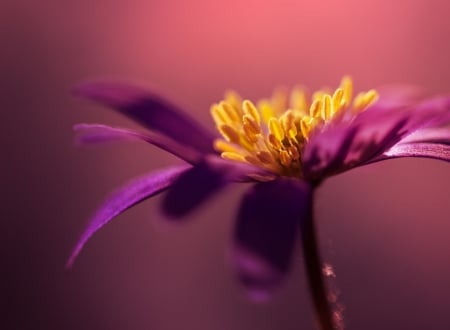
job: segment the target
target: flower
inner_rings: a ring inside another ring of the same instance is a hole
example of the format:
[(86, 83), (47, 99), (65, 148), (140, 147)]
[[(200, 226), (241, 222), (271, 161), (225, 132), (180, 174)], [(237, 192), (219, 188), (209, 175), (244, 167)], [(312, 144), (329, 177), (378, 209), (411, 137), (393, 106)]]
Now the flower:
[[(276, 91), (272, 97), (255, 103), (242, 99), (234, 92), (227, 93), (224, 100), (211, 106), (211, 113), (220, 134), (212, 134), (184, 114), (182, 110), (159, 96), (140, 88), (118, 83), (99, 82), (82, 85), (75, 91), (78, 95), (110, 107), (140, 123), (152, 132), (143, 132), (97, 124), (80, 124), (75, 126), (81, 142), (88, 143), (116, 140), (138, 140), (154, 145), (180, 158), (185, 163), (145, 175), (130, 182), (112, 194), (100, 207), (89, 223), (66, 264), (71, 266), (85, 244), (95, 232), (119, 214), (138, 203), (167, 190), (161, 208), (167, 216), (176, 220), (187, 214), (230, 183), (238, 182), (250, 185), (239, 206), (234, 236), (233, 261), (240, 281), (254, 298), (263, 298), (269, 295), (289, 271), (294, 246), (300, 227), (305, 250), (307, 249), (312, 223), (313, 191), (326, 178), (357, 167), (388, 159), (403, 157), (427, 157), (450, 162), (450, 96), (421, 99), (403, 88), (389, 94), (372, 90), (352, 96), (353, 84), (349, 77), (344, 77), (339, 87), (333, 91), (318, 91), (310, 97), (300, 88), (294, 88), (292, 92)], [(307, 267), (317, 267), (317, 262), (307, 260)]]

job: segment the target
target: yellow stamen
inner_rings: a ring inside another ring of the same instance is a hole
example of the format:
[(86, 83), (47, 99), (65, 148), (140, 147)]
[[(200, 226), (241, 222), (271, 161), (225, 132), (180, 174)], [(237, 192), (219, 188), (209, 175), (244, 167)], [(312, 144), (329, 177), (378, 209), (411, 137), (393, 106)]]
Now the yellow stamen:
[(326, 92), (322, 90), (317, 90), (319, 91), (314, 92), (312, 96), (312, 101), (321, 99), (324, 94), (326, 94)]
[(332, 105), (331, 96), (327, 94), (324, 94), (322, 97), (321, 110), (321, 116), (323, 120), (326, 120), (330, 118), (333, 111), (332, 109)]
[(264, 151), (259, 151), (257, 154), (258, 159), (263, 163), (268, 164), (270, 164), (274, 162), (274, 159), (271, 153), (263, 150)]
[(353, 84), (350, 77), (344, 77), (341, 81), (340, 86), (333, 91), (325, 89), (315, 92), (312, 97), (308, 99), (303, 89), (295, 87), (289, 95), (285, 90), (276, 90), (270, 99), (261, 100), (255, 103), (247, 100), (243, 101), (237, 93), (228, 91), (224, 101), (212, 105), (210, 111), (216, 125), (223, 138), (214, 141), (214, 147), (225, 159), (249, 163), (266, 169), (277, 175), (303, 177), (301, 160), (303, 149), (310, 139), (313, 132), (326, 130), (331, 122), (338, 120), (349, 120), (376, 102), (378, 95), (375, 90), (360, 93), (353, 99)]
[(238, 153), (232, 152), (224, 152), (221, 154), (222, 158), (223, 158), (236, 161), (245, 162), (246, 162), (246, 160), (244, 156)]
[(281, 164), (285, 166), (285, 167), (289, 167), (289, 166), (292, 162), (292, 160), (287, 151), (283, 150), (280, 153), (280, 160)]
[(317, 99), (315, 100), (314, 100), (309, 110), (309, 116), (313, 117), (314, 118), (319, 117), (321, 112), (322, 105), (322, 101), (321, 99)]
[(232, 144), (228, 143), (223, 140), (219, 139), (216, 139), (214, 142), (214, 149), (221, 152), (230, 152), (239, 153), (239, 148), (236, 147)]
[(349, 105), (351, 101), (352, 97), (353, 89), (353, 84), (351, 78), (347, 76), (344, 76), (341, 82), (341, 87), (343, 90), (343, 96), (342, 101), (343, 101), (345, 105)]
[(257, 125), (261, 124), (260, 123), (260, 116), (258, 111), (254, 104), (250, 101), (246, 100), (243, 103), (243, 108), (245, 113), (250, 116), (256, 121)]
[(260, 134), (261, 132), (261, 128), (260, 126), (254, 118), (254, 117), (247, 114), (243, 116), (243, 125), (248, 127), (253, 134)]
[(342, 88), (338, 88), (334, 93), (332, 99), (332, 101), (333, 107), (331, 115), (333, 115), (341, 108), (343, 103), (344, 91)]
[(273, 109), (269, 102), (267, 100), (263, 100), (258, 103), (258, 107), (260, 110), (263, 122), (267, 124), (271, 118), (275, 116), (274, 110)]
[(293, 146), (292, 146), (288, 148), (288, 152), (290, 156), (293, 160), (297, 160), (301, 157), (300, 156), (299, 152), (297, 148)]
[(241, 109), (242, 100), (238, 93), (237, 93), (234, 91), (227, 91), (225, 94), (225, 102), (233, 106), (239, 114), (242, 114), (242, 107)]
[(223, 112), (229, 119), (229, 121), (236, 123), (240, 122), (240, 116), (238, 112), (237, 113), (237, 109), (230, 104), (226, 102), (222, 101), (219, 105)]
[(258, 158), (253, 156), (246, 156), (244, 157), (245, 161), (254, 165), (262, 165)]
[(294, 116), (292, 110), (287, 110), (280, 118), (281, 124), (285, 132), (288, 132), (292, 127), (292, 125), (294, 121)]
[(314, 120), (314, 118), (312, 117), (307, 116), (303, 117), (300, 123), (301, 130), (302, 134), (305, 139), (308, 139), (309, 135), (313, 128)]
[(279, 150), (282, 148), (281, 142), (273, 134), (269, 134), (268, 139), (270, 144), (274, 149)]
[(284, 137), (284, 133), (278, 120), (279, 119), (272, 117), (269, 121), (269, 132), (274, 135), (277, 140), (282, 141)]
[(213, 104), (210, 109), (211, 114), (217, 126), (223, 125), (224, 124), (228, 124), (228, 119), (226, 115), (225, 117), (218, 105), (219, 104)]
[(249, 142), (253, 144), (257, 142), (258, 140), (258, 138), (256, 134), (252, 131), (250, 126), (248, 125), (244, 125), (243, 128), (245, 136), (248, 140)]
[(220, 132), (228, 142), (230, 142), (238, 144), (240, 140), (239, 134), (237, 132), (233, 127), (226, 124), (222, 124), (224, 125), (220, 125), (218, 128)]
[(355, 97), (354, 102), (354, 112), (358, 112), (358, 111), (367, 107), (374, 103), (378, 97), (377, 91), (373, 90), (369, 90), (368, 92), (364, 93), (360, 93)]

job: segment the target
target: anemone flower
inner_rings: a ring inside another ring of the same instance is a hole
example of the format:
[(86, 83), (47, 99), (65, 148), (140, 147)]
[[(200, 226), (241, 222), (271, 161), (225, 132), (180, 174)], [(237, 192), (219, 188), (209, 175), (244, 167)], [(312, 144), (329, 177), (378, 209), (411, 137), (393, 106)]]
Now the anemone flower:
[(109, 107), (135, 120), (152, 132), (138, 131), (97, 124), (81, 124), (74, 126), (82, 142), (89, 143), (116, 140), (138, 140), (154, 145), (180, 158), (185, 163), (142, 176), (130, 182), (112, 194), (99, 208), (76, 245), (68, 261), (69, 268), (87, 241), (97, 230), (133, 205), (167, 190), (162, 202), (163, 213), (172, 219), (181, 218), (231, 183), (243, 183), (249, 186), (239, 205), (234, 234), (233, 262), (238, 278), (251, 297), (258, 299), (267, 298), (283, 279), (290, 269), (295, 241), (300, 236), (308, 279), (318, 322), (321, 329), (334, 329), (338, 322), (327, 298), (327, 290), (324, 283), (313, 218), (314, 192), (324, 179), (357, 167), (388, 159), (403, 157), (427, 157), (450, 162), (450, 97), (417, 98), (404, 90), (388, 93), (371, 90), (353, 96), (353, 85), (350, 77), (344, 77), (335, 91), (321, 90), (309, 96), (299, 87), (289, 92), (278, 90), (269, 98), (253, 103), (232, 92), (226, 94), (224, 100), (210, 107), (219, 134), (212, 134), (188, 117), (183, 110), (159, 96), (140, 88), (118, 83), (100, 82), (85, 84), (75, 90), (78, 95)]

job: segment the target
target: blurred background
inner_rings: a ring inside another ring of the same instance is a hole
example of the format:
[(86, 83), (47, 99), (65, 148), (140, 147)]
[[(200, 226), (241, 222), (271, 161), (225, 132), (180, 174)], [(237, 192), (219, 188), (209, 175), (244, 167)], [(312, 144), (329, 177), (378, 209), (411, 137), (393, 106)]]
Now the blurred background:
[[(294, 268), (286, 284), (268, 304), (249, 303), (236, 283), (226, 258), (237, 205), (244, 188), (232, 187), (179, 226), (165, 226), (158, 214), (158, 197), (131, 209), (103, 229), (90, 241), (70, 272), (64, 272), (64, 263), (90, 215), (110, 190), (135, 176), (179, 161), (155, 148), (139, 144), (122, 144), (80, 148), (73, 145), (72, 125), (81, 122), (95, 122), (131, 127), (138, 126), (109, 110), (71, 97), (70, 88), (81, 81), (102, 76), (137, 81), (156, 86), (162, 93), (189, 109), (191, 114), (213, 129), (208, 106), (221, 99), (225, 89), (232, 88), (251, 100), (268, 95), (275, 86), (301, 83), (313, 88), (338, 84), (342, 75), (351, 73), (359, 90), (399, 81), (418, 85), (433, 93), (450, 92), (450, 32), (448, 0), (402, 0), (278, 1), (136, 0), (120, 1), (2, 0), (0, 4), (1, 197), (0, 220), (0, 329), (143, 329), (166, 330), (191, 329), (279, 329), (286, 330), (313, 329), (312, 309), (306, 284), (301, 254), (297, 253)], [(347, 329), (450, 329), (450, 279), (450, 220), (450, 165), (439, 161), (402, 159), (361, 168), (328, 180), (318, 191), (317, 218), (324, 259), (333, 265), (336, 276), (332, 283), (339, 290)]]

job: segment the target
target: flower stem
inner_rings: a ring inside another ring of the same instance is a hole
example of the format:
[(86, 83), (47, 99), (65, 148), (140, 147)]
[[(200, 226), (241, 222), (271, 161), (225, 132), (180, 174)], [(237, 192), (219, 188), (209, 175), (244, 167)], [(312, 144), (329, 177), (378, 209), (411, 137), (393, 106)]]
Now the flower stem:
[[(318, 243), (314, 219), (313, 212), (313, 200), (314, 196), (312, 196), (308, 216), (301, 223), (301, 229), (302, 241), (305, 265), (307, 275), (311, 294), (316, 315), (317, 321), (321, 330), (336, 330), (331, 307), (328, 300), (328, 291), (325, 285), (322, 269), (322, 262), (319, 254)], [(312, 193), (314, 193), (314, 188)]]

